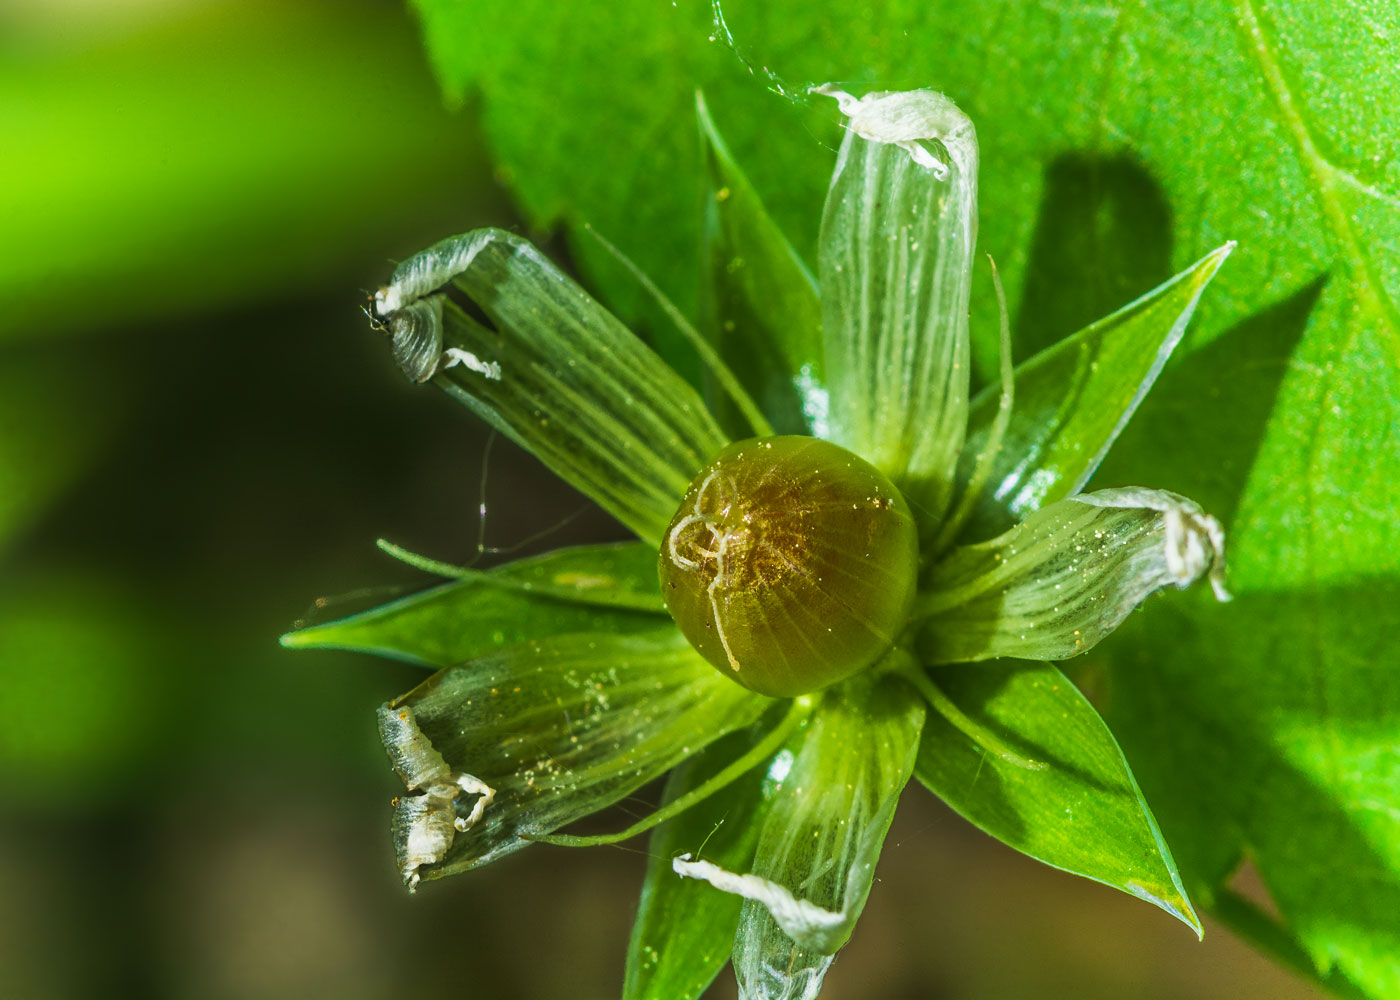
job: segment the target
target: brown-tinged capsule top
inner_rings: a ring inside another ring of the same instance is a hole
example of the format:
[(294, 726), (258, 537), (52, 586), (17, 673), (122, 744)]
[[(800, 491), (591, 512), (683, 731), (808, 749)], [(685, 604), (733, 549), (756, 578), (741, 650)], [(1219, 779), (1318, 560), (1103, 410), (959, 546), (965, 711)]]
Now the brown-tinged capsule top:
[(811, 437), (781, 436), (735, 442), (719, 453), (691, 483), (667, 532), (660, 552), (660, 577), (665, 600), (682, 633), (709, 662), (744, 686), (770, 696), (793, 696), (818, 690), (873, 664), (893, 644), (906, 620), (915, 591), (918, 568), (917, 530), (912, 514), (896, 487), (877, 468), (838, 445)]

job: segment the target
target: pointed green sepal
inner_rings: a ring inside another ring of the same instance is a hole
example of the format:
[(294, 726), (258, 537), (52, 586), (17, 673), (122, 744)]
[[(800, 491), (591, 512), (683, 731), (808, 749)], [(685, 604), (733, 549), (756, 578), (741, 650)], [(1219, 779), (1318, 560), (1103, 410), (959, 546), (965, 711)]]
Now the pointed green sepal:
[[(1140, 299), (1031, 358), (1015, 369), (1015, 407), (994, 463), (989, 487), (961, 536), (967, 541), (981, 540), (1002, 531), (1031, 512), (1082, 490), (1152, 385), (1185, 332), (1202, 293), (1236, 245), (1228, 242)], [(963, 475), (970, 474), (972, 457), (978, 454), (993, 429), (1001, 393), (997, 386), (989, 386), (972, 403)]]
[[(760, 198), (719, 135), (702, 95), (696, 94), (706, 186), (701, 307), (701, 327), (772, 422), (778, 434), (811, 433), (825, 420), (827, 401), (822, 361), (821, 308), (813, 277), (765, 209)], [(739, 436), (748, 436), (721, 391), (711, 397), (724, 422)]]
[(924, 785), (972, 823), (1017, 850), (1053, 866), (1107, 884), (1157, 905), (1201, 935), (1202, 926), (1185, 892), (1170, 851), (1118, 745), (1095, 709), (1053, 664), (1010, 660), (984, 664), (938, 667), (928, 673), (959, 709), (1028, 757), (1047, 764), (1043, 769), (1026, 769), (985, 750), (941, 716), (931, 712), (924, 727), (915, 774)]
[(527, 640), (574, 632), (608, 632), (623, 634), (656, 629), (661, 614), (655, 550), (639, 542), (575, 547), (520, 560), (486, 571), (469, 571), (462, 578), (345, 618), (302, 628), (282, 636), (282, 645), (289, 648), (354, 650), (436, 667), (450, 666)]

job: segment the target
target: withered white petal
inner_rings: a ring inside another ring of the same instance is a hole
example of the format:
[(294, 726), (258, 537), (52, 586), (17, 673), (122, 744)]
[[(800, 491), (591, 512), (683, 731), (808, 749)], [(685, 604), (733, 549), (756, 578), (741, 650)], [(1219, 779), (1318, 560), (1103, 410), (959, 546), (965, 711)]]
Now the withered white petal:
[[(391, 828), (400, 870), (411, 891), (420, 882), (419, 867), (441, 861), (452, 844), (456, 833), (468, 830), (478, 822), (494, 798), (495, 790), (474, 776), (452, 771), (416, 722), (412, 709), (405, 705), (398, 706), (384, 705), (379, 710), (379, 729), (392, 765), (410, 792), (418, 791), (422, 794), (401, 796), (395, 799)], [(467, 817), (460, 817), (456, 810), (456, 800), (461, 792), (479, 795)]]
[(479, 230), (447, 238), (401, 262), (394, 271), (389, 282), (375, 293), (375, 311), (381, 319), (388, 318), (408, 305), (448, 284), (453, 277), (467, 269), (476, 255), (491, 239), (490, 230)]
[(968, 326), (970, 286), (977, 229), (977, 139), (972, 123), (947, 97), (928, 90), (857, 98), (826, 88), (853, 117), (838, 157), (824, 211), (819, 246), (823, 341), (830, 394), (829, 437), (886, 473), (909, 501), (924, 512), (922, 535), (931, 543), (953, 500), (957, 467), (967, 430), (970, 357)]
[(970, 119), (946, 96), (931, 90), (919, 90), (895, 92), (873, 92), (857, 98), (831, 83), (809, 89), (811, 93), (834, 97), (841, 112), (849, 118), (848, 128), (859, 136), (870, 141), (896, 145), (908, 152), (916, 163), (935, 172), (941, 180), (948, 174), (948, 166), (937, 159), (922, 143), (927, 140), (937, 140), (943, 144), (959, 170), (966, 170), (970, 163), (975, 170), (976, 147), (975, 133)]
[(1225, 585), (1225, 533), (1218, 519), (1207, 513), (1193, 500), (1172, 492), (1138, 487), (1101, 490), (1068, 498), (1075, 501), (1100, 507), (1125, 509), (1140, 508), (1161, 511), (1164, 516), (1166, 565), (1178, 588), (1188, 587), (1209, 570), (1209, 584), (1218, 601), (1225, 602), (1232, 599)]
[(692, 861), (690, 853), (673, 858), (672, 869), (682, 877), (703, 880), (718, 889), (759, 903), (767, 909), (783, 932), (800, 945), (828, 954), (841, 944), (853, 918), (847, 914), (831, 911), (805, 900), (799, 899), (785, 887), (756, 875), (735, 873), (703, 860)]

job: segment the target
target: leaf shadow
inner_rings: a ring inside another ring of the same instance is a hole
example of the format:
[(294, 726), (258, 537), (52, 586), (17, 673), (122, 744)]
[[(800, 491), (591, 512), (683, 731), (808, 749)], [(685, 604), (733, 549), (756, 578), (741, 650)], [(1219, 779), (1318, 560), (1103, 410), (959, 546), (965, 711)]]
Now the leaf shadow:
[(1173, 215), (1164, 190), (1142, 162), (1126, 151), (1104, 154), (1076, 151), (1057, 156), (1045, 168), (1043, 192), (1013, 333), (1017, 357), (1030, 357), (1158, 286), (1172, 275)]
[(1400, 696), (1393, 682), (1395, 660), (1390, 638), (1373, 625), (1400, 605), (1400, 579), (1374, 576), (1316, 589), (1244, 594), (1228, 605), (1215, 605), (1189, 593), (1160, 599), (1152, 615), (1137, 615), (1111, 657), (1105, 708), (1189, 884), (1207, 889), (1226, 883), (1248, 849), (1287, 927), (1311, 931), (1314, 953), (1323, 941), (1370, 941), (1378, 954), (1400, 952), (1400, 869), (1373, 844), (1393, 827), (1400, 804), (1395, 794), (1396, 765), (1387, 748), (1396, 741)]
[(1199, 349), (1180, 358), (1162, 374), (1093, 478), (1094, 487), (1132, 484), (1168, 488), (1193, 498), (1228, 526), (1238, 506), (1290, 361), (1328, 280), (1322, 274), (1287, 297), (1268, 306), (1234, 326)]

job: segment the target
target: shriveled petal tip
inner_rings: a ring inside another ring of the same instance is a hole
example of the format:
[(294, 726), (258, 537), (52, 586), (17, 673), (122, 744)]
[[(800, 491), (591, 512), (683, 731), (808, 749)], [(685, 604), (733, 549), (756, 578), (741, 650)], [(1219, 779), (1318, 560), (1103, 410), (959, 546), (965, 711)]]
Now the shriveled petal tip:
[(1192, 500), (1170, 492), (1135, 487), (1103, 490), (1074, 496), (1069, 500), (1104, 508), (1153, 510), (1161, 512), (1165, 537), (1165, 562), (1175, 586), (1184, 590), (1206, 573), (1216, 599), (1225, 603), (1232, 598), (1225, 585), (1225, 536), (1222, 524)]
[(410, 304), (449, 283), (453, 277), (467, 269), (475, 257), (493, 237), (493, 230), (483, 229), (467, 234), (444, 239), (400, 263), (393, 273), (389, 282), (375, 293), (375, 311), (379, 318), (387, 319)]
[[(380, 733), (393, 767), (410, 793), (395, 800), (391, 831), (400, 870), (411, 892), (420, 882), (419, 868), (442, 861), (458, 833), (468, 830), (478, 822), (494, 798), (495, 790), (472, 775), (454, 772), (418, 726), (411, 707), (384, 705), (379, 710)], [(457, 799), (463, 793), (478, 795), (466, 817), (457, 815)]]
[(1065, 659), (1086, 651), (1115, 629), (1149, 594), (1168, 586), (1185, 588), (1207, 573), (1217, 598), (1228, 600), (1224, 584), (1224, 533), (1219, 523), (1191, 500), (1165, 491), (1131, 488), (1080, 495), (1050, 505), (992, 541), (954, 549), (929, 574), (914, 613), (923, 619), (919, 647), (930, 663), (966, 662), (1006, 656), (1028, 659)]
[(849, 119), (848, 128), (863, 139), (895, 145), (905, 149), (916, 163), (935, 172), (941, 178), (947, 177), (948, 167), (937, 159), (921, 142), (932, 139), (941, 142), (959, 167), (965, 168), (970, 162), (975, 170), (976, 150), (975, 130), (970, 119), (945, 95), (928, 89), (894, 92), (873, 92), (858, 98), (830, 83), (810, 88), (809, 93), (835, 98), (841, 111)]
[(425, 382), (437, 372), (442, 362), (443, 346), (442, 323), (442, 295), (432, 295), (408, 304), (387, 318), (387, 327), (391, 338), (394, 357), (404, 374), (414, 382)]

